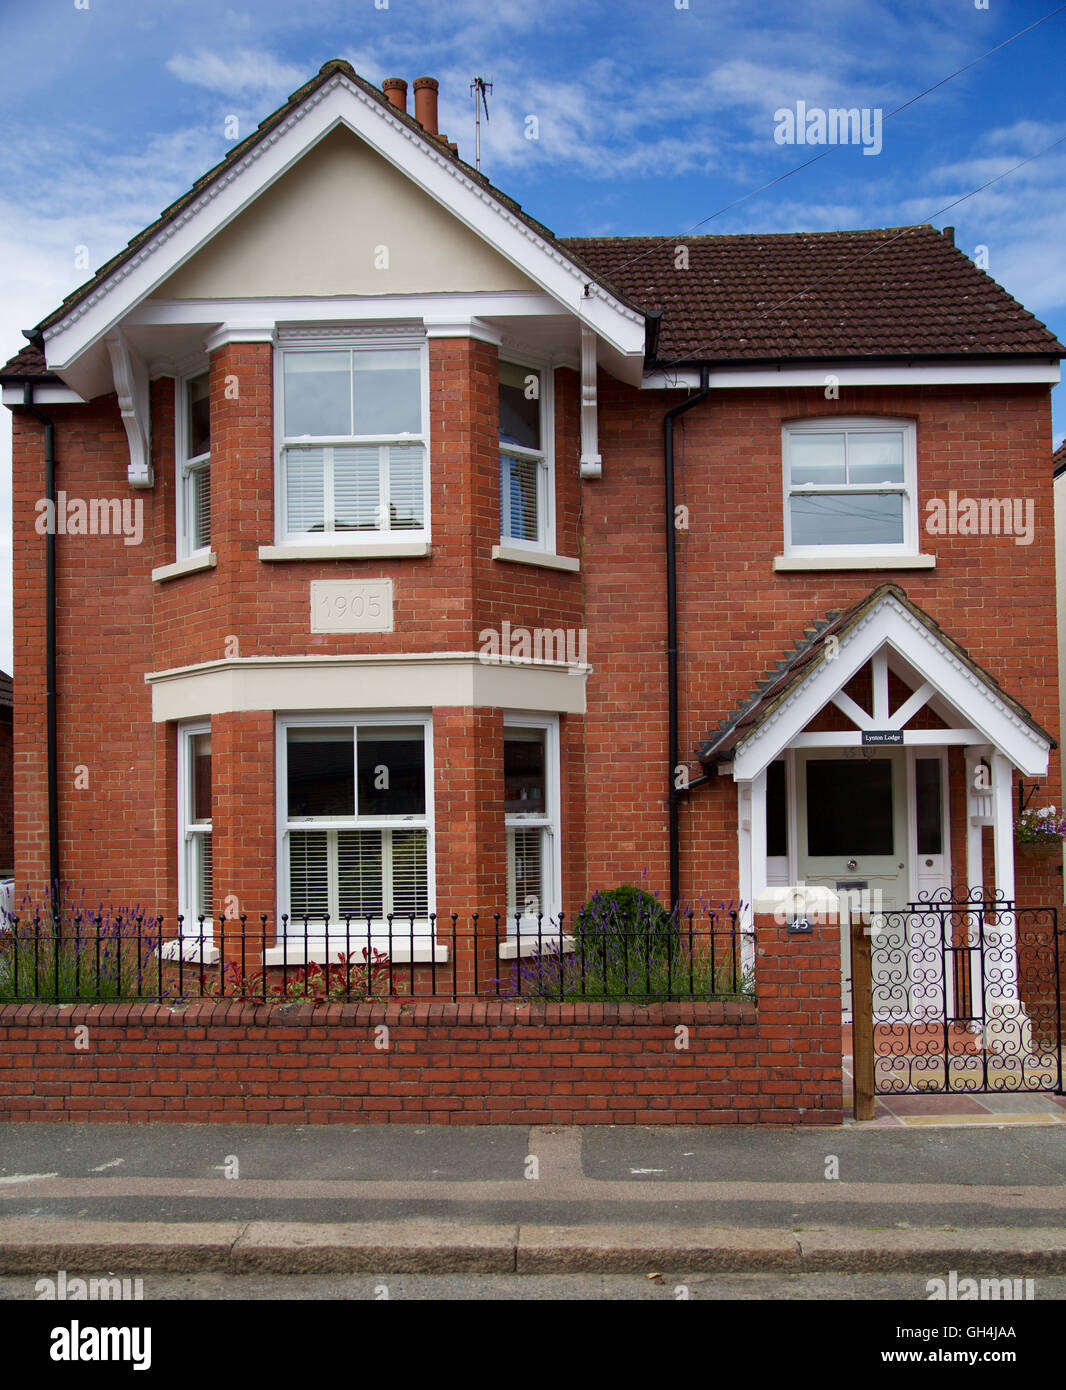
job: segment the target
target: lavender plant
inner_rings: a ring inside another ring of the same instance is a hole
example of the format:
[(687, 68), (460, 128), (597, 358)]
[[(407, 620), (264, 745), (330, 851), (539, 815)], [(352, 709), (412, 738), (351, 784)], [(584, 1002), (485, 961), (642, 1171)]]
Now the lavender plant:
[(162, 918), (149, 916), (136, 905), (129, 909), (100, 904), (94, 911), (82, 901), (74, 904), (68, 889), (53, 902), (35, 903), (28, 892), (24, 893), (15, 913), (4, 913), (0, 928), (0, 1000), (39, 1000), (59, 1003), (152, 997), (157, 994), (157, 956), (162, 934)]

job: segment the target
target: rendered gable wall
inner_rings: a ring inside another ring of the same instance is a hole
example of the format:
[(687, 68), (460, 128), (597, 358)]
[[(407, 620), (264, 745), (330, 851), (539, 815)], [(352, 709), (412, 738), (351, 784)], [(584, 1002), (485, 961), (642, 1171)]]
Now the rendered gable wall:
[[(489, 291), (536, 291), (538, 286), (346, 128), (334, 129), (160, 287), (155, 297), (169, 299), (351, 295)], [(389, 269), (375, 268), (376, 247), (387, 246)]]

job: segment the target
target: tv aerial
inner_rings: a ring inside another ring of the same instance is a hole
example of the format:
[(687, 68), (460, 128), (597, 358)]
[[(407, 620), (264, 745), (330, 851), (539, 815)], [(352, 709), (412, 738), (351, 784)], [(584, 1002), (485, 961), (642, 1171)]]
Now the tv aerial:
[(487, 80), (480, 76), (475, 76), (470, 83), (470, 90), (474, 97), (475, 149), (475, 169), (480, 172), (481, 150), (481, 112), (483, 107), (486, 123), (489, 118), (487, 100), (487, 93), (493, 91), (493, 83), (491, 79)]

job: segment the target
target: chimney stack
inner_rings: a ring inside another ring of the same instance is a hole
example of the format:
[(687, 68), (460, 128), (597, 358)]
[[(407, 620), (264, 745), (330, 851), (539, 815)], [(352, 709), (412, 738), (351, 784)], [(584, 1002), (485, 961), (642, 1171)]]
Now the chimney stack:
[(407, 108), (407, 98), (408, 84), (406, 80), (401, 78), (386, 78), (382, 84), (382, 90), (391, 104), (406, 114)]
[(436, 79), (422, 75), (414, 80), (415, 119), (421, 124), (426, 132), (435, 136), (438, 135), (438, 83)]
[(942, 235), (953, 247), (955, 243), (955, 228), (952, 226), (948, 226), (943, 229)]

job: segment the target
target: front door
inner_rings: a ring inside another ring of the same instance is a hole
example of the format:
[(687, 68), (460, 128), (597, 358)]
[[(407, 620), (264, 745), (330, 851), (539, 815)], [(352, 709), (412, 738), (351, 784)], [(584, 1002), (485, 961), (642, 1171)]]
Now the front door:
[[(799, 881), (851, 893), (851, 901), (858, 905), (857, 893), (867, 894), (871, 912), (904, 909), (910, 897), (907, 800), (907, 767), (904, 749), (803, 750), (796, 755)], [(851, 1014), (850, 932), (845, 928), (841, 933), (843, 1009)], [(876, 967), (873, 981), (876, 1007), (887, 995), (887, 979), (879, 979)]]

